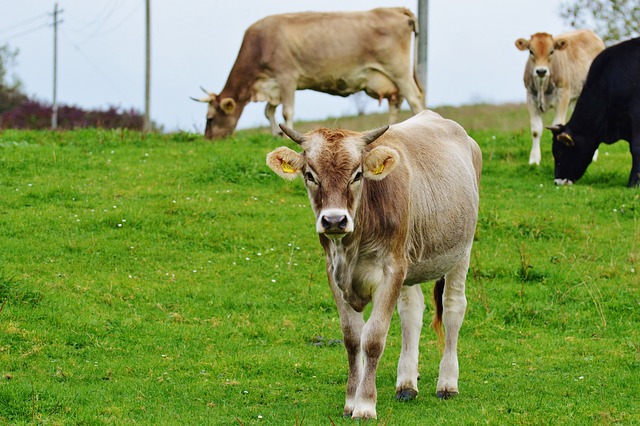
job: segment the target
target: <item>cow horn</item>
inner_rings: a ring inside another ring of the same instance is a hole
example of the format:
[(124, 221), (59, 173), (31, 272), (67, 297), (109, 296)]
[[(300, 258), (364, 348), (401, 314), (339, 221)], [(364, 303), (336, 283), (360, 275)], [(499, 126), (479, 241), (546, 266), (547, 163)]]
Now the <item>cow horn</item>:
[(198, 102), (208, 103), (210, 100), (210, 98), (199, 98), (191, 97), (190, 95), (190, 99), (191, 99)]
[(367, 145), (371, 143), (381, 136), (388, 130), (389, 126), (390, 125), (387, 125), (370, 131), (362, 135), (361, 140), (367, 144)]
[(199, 86), (202, 91), (206, 94), (210, 96), (213, 95), (214, 95), (214, 94), (206, 90), (203, 86)]
[(306, 139), (304, 134), (297, 131), (282, 124), (279, 124), (279, 126), (284, 133), (291, 139), (295, 142), (299, 144), (299, 145), (303, 143)]

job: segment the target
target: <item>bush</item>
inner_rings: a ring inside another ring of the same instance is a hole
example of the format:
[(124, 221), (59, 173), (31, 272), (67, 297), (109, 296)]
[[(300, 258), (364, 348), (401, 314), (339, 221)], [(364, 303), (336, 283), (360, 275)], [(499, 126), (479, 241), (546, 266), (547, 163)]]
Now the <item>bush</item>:
[[(141, 130), (143, 126), (143, 114), (133, 108), (127, 110), (113, 105), (104, 110), (85, 110), (75, 106), (61, 105), (58, 109), (58, 128), (63, 129), (71, 129), (92, 127), (101, 128), (124, 128)], [(9, 111), (0, 114), (0, 129), (47, 129), (51, 127), (52, 106), (43, 102), (29, 99)]]

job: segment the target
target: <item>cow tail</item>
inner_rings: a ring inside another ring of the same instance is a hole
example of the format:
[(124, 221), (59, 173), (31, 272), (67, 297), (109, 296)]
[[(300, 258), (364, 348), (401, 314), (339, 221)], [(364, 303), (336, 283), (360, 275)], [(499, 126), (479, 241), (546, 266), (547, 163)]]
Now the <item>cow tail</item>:
[(424, 98), (424, 89), (421, 84), (418, 77), (418, 56), (419, 48), (418, 44), (419, 38), (419, 31), (418, 22), (415, 16), (416, 15), (412, 15), (412, 23), (414, 35), (414, 46), (413, 69), (413, 74), (414, 80), (422, 95)]
[(433, 291), (433, 298), (435, 307), (435, 311), (433, 319), (431, 324), (433, 328), (436, 333), (439, 347), (442, 348), (444, 340), (444, 333), (442, 321), (443, 309), (443, 296), (445, 284), (445, 277), (443, 276), (442, 278), (438, 279), (435, 283)]

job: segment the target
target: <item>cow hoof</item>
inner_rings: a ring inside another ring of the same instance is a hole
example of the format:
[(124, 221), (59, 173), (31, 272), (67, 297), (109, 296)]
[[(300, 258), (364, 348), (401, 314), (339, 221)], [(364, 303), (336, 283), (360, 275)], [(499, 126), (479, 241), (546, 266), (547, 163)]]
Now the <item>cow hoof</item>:
[(437, 398), (445, 400), (453, 398), (458, 395), (458, 392), (456, 391), (437, 391)]
[(407, 389), (402, 389), (396, 392), (396, 399), (400, 401), (407, 402), (405, 401), (413, 400), (417, 397), (418, 393), (419, 392), (415, 390), (410, 388), (405, 388)]

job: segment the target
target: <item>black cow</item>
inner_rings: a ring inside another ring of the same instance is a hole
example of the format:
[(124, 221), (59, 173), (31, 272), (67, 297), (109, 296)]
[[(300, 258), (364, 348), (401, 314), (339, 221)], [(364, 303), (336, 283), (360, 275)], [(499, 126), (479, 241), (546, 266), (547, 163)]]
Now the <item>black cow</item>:
[(557, 185), (572, 184), (583, 176), (596, 150), (601, 142), (611, 144), (622, 139), (629, 142), (632, 159), (632, 167), (628, 183), (629, 187), (640, 186), (640, 38), (635, 38), (610, 47), (601, 52), (594, 60), (589, 70), (583, 90), (577, 102), (571, 119), (564, 125), (548, 127), (553, 133), (553, 153), (555, 161), (555, 181)]

